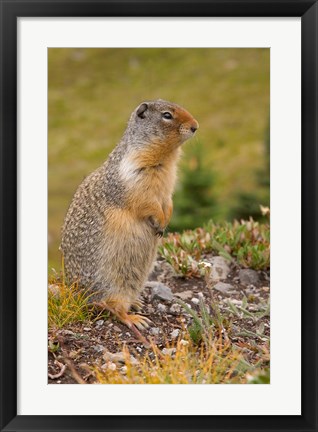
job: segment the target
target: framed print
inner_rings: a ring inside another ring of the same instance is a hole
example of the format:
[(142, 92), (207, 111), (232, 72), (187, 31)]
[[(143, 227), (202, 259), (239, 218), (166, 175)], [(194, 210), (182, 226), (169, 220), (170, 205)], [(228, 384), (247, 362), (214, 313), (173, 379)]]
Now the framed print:
[(316, 269), (317, 245), (317, 1), (303, 1), (159, 2), (19, 1), (1, 1), (1, 409), (1, 431), (62, 430), (317, 430), (317, 273)]

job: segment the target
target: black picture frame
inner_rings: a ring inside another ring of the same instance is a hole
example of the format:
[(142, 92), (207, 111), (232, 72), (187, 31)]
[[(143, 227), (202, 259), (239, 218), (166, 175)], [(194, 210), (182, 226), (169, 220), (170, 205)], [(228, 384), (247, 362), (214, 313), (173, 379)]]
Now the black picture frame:
[[(317, 394), (317, 355), (318, 349), (317, 326), (317, 190), (318, 94), (317, 90), (318, 64), (318, 1), (308, 0), (161, 0), (156, 1), (84, 0), (44, 0), (40, 1), (24, 0), (1, 0), (1, 144), (0, 149), (1, 173), (0, 177), (1, 199), (0, 228), (1, 338), (0, 431), (131, 431), (190, 431), (194, 430), (219, 431), (317, 431)], [(158, 16), (183, 17), (301, 17), (302, 81), (302, 159), (301, 163), (302, 173), (301, 191), (302, 195), (302, 257), (301, 261), (302, 273), (302, 335), (302, 384), (301, 389), (302, 407), (300, 416), (106, 416), (17, 416), (17, 182), (17, 17), (89, 17), (93, 16), (121, 17), (154, 17)]]

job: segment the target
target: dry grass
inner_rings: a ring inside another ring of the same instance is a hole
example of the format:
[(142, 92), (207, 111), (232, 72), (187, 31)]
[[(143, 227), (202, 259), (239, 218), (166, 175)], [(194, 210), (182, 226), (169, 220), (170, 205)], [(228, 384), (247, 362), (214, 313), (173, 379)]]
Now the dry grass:
[(154, 344), (145, 356), (141, 356), (135, 353), (132, 361), (131, 353), (124, 346), (125, 359), (124, 364), (119, 364), (111, 361), (107, 362), (101, 367), (94, 368), (94, 373), (98, 382), (102, 384), (192, 384), (243, 383), (247, 381), (246, 375), (241, 366), (243, 359), (242, 355), (237, 351), (233, 350), (230, 343), (226, 343), (221, 339), (211, 341), (208, 351), (204, 345), (199, 348), (194, 344), (190, 338), (178, 340), (175, 344), (166, 347), (170, 354), (163, 355), (161, 350)]

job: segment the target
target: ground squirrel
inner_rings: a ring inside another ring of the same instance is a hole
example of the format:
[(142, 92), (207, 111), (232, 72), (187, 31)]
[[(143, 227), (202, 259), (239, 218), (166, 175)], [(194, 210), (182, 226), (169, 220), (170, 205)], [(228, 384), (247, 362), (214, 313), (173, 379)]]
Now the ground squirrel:
[(172, 195), (176, 178), (176, 168), (182, 143), (193, 136), (198, 127), (198, 123), (189, 112), (176, 104), (159, 99), (141, 103), (132, 113), (126, 130), (122, 138), (103, 165), (87, 177), (77, 189), (67, 213), (62, 230), (61, 250), (63, 255), (66, 276), (69, 281), (77, 280), (81, 286), (88, 288), (94, 293), (93, 299), (109, 310), (136, 333), (140, 335), (136, 327), (140, 329), (147, 326), (148, 320), (145, 316), (128, 313), (131, 307), (138, 309), (141, 305), (139, 297), (154, 262), (158, 239), (169, 222), (172, 214)]

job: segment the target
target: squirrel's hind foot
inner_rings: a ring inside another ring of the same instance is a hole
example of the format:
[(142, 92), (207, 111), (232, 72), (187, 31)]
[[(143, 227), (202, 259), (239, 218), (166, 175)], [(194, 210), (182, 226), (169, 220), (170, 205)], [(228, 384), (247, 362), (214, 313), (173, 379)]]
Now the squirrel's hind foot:
[[(139, 331), (149, 327), (151, 320), (144, 316), (136, 314), (127, 314), (125, 306), (113, 300), (108, 302), (106, 301), (102, 301), (94, 303), (94, 307), (111, 312), (116, 318), (128, 327), (143, 344), (147, 349), (151, 346), (149, 342)], [(133, 304), (133, 306), (140, 306), (140, 308), (144, 305), (140, 300), (136, 300)]]
[(140, 311), (145, 305), (143, 301), (139, 299), (136, 300), (132, 303), (131, 308), (132, 309), (136, 311)]
[(149, 327), (149, 325), (151, 322), (151, 320), (144, 316), (136, 314), (126, 314), (126, 322), (122, 321), (129, 327), (134, 324), (137, 328), (141, 330)]
[(148, 318), (137, 314), (129, 314), (125, 313), (124, 315), (120, 314), (118, 317), (121, 321), (122, 322), (127, 325), (128, 328), (134, 333), (138, 340), (142, 342), (145, 348), (150, 348), (151, 346), (150, 342), (141, 334), (139, 330), (142, 330), (148, 327), (151, 322)]

